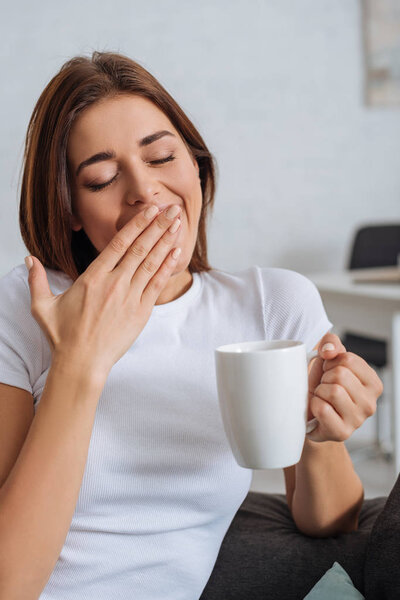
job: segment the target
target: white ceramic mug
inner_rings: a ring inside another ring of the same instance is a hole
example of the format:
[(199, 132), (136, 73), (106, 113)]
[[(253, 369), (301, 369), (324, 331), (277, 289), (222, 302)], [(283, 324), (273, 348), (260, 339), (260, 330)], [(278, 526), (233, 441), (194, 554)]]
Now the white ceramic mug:
[(308, 353), (303, 342), (292, 340), (278, 341), (260, 341), (236, 343), (218, 347), (215, 352), (218, 397), (225, 431), (236, 461), (243, 467), (255, 469), (268, 469), (288, 467), (297, 463), (300, 459), (306, 434), (312, 431), (318, 424), (316, 419), (307, 422), (308, 386), (308, 363), (319, 354), (316, 350)]

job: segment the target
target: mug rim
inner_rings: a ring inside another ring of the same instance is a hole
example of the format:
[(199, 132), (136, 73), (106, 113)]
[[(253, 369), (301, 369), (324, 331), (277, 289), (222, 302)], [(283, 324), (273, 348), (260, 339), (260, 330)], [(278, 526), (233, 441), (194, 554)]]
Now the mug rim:
[[(243, 353), (247, 354), (267, 352), (285, 351), (289, 351), (301, 346), (305, 346), (305, 343), (299, 340), (255, 340), (257, 341), (240, 342), (223, 345), (216, 348), (215, 351), (222, 354), (225, 353), (239, 354)], [(272, 345), (271, 347), (261, 348), (257, 348), (257, 345), (261, 345), (264, 344)], [(239, 348), (247, 346), (254, 346), (255, 347), (243, 351)]]

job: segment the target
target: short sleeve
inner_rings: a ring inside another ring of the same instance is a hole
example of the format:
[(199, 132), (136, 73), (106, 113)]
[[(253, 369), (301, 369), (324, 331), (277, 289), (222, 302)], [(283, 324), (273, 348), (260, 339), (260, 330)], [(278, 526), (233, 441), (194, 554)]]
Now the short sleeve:
[(259, 268), (264, 297), (264, 320), (267, 339), (289, 339), (302, 341), (306, 346), (308, 352), (312, 350), (319, 341), (333, 326), (326, 313), (319, 291), (313, 282), (303, 275), (292, 270), (277, 268)]
[(0, 382), (27, 390), (34, 395), (34, 385), (42, 372), (43, 364), (43, 346), (41, 329), (31, 313), (31, 300), (25, 265), (16, 267), (6, 275), (0, 278)]

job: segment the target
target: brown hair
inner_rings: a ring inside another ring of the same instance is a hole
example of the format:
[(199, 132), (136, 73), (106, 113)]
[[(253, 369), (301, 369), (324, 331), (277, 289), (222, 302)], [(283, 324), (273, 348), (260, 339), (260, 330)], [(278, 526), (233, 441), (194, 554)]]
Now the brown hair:
[(216, 183), (214, 160), (200, 134), (176, 102), (155, 78), (138, 63), (120, 54), (94, 51), (91, 58), (81, 56), (75, 57), (65, 63), (45, 88), (38, 100), (30, 120), (26, 137), (19, 211), (19, 219), (21, 235), (28, 251), (39, 259), (45, 267), (62, 271), (75, 280), (99, 253), (82, 229), (76, 232), (71, 229), (72, 202), (67, 161), (67, 146), (69, 133), (73, 122), (79, 113), (97, 101), (120, 94), (135, 94), (148, 98), (164, 112), (179, 133), (198, 164), (203, 199), (196, 243), (189, 267), (190, 272), (209, 271), (211, 267), (208, 262), (207, 253), (206, 225), (208, 213), (213, 207)]

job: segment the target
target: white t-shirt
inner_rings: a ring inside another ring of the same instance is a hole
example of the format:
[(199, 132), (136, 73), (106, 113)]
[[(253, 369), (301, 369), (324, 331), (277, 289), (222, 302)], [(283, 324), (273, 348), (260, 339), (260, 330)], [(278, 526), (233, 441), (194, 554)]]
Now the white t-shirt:
[[(167, 304), (155, 306), (145, 327), (133, 345), (112, 368), (99, 400), (81, 490), (69, 531), (57, 563), (39, 600), (197, 600), (210, 577), (224, 536), (237, 510), (249, 491), (252, 473), (235, 462), (225, 435), (218, 405), (213, 349), (222, 344), (265, 339), (294, 339), (304, 341), (309, 352), (332, 326), (326, 315), (320, 296), (314, 284), (304, 276), (286, 269), (252, 267), (236, 274), (214, 270), (194, 275), (192, 285), (184, 295)], [(0, 280), (0, 381), (30, 391), (38, 405), (51, 362), (51, 353), (46, 338), (30, 312), (30, 296), (25, 265), (18, 265)], [(55, 295), (64, 291), (73, 283), (65, 274), (46, 268), (51, 289)]]

